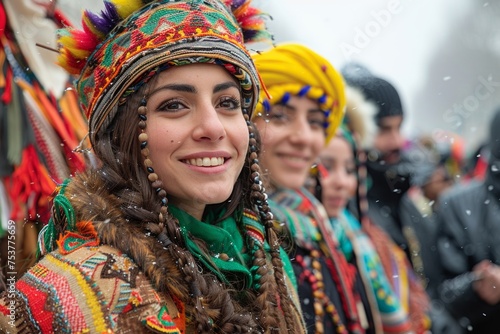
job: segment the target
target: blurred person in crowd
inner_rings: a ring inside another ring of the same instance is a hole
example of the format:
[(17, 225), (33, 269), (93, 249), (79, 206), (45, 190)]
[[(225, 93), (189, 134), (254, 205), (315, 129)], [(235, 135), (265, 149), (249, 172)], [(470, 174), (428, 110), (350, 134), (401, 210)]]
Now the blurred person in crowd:
[(472, 180), (465, 184), (460, 184), (455, 186), (442, 195), (438, 212), (440, 221), (440, 226), (438, 238), (438, 247), (440, 263), (445, 279), (438, 289), (438, 294), (442, 303), (463, 328), (463, 332), (489, 334), (500, 333), (500, 253), (500, 226), (499, 222), (500, 212), (500, 130), (500, 109), (498, 109), (491, 120), (489, 138), (487, 143), (490, 153), (487, 158), (488, 166), (484, 179)]
[[(411, 181), (411, 186), (401, 199), (401, 206), (416, 210), (404, 210), (400, 214), (403, 221), (412, 221), (421, 231), (425, 231), (425, 239), (419, 241), (419, 247), (424, 248), (432, 254), (431, 258), (437, 257), (437, 237), (438, 223), (436, 211), (439, 205), (439, 196), (447, 189), (453, 185), (455, 179), (459, 178), (459, 170), (452, 167), (460, 164), (454, 162), (451, 153), (451, 146), (438, 145), (438, 142), (429, 136), (424, 136), (413, 141), (407, 151), (408, 158), (414, 166)], [(439, 265), (437, 261), (428, 261), (425, 265), (421, 263), (414, 263), (415, 268), (422, 268), (421, 276), (428, 292), (434, 297), (435, 288), (441, 281)], [(414, 261), (422, 260), (415, 257)]]
[[(323, 203), (330, 219), (341, 249), (347, 260), (357, 266), (374, 307), (374, 317), (378, 317), (384, 333), (424, 333), (431, 327), (427, 313), (429, 309), (429, 300), (404, 253), (380, 227), (371, 223), (366, 213), (366, 172), (364, 164), (364, 153), (358, 152), (355, 137), (343, 125), (322, 152), (317, 168), (315, 194)], [(347, 119), (352, 119), (354, 110), (348, 109)]]
[(420, 242), (419, 246), (428, 250), (434, 260), (425, 262), (425, 266), (416, 264), (416, 268), (424, 268), (425, 272), (421, 273), (422, 281), (431, 300), (432, 334), (453, 334), (460, 331), (458, 324), (443, 306), (437, 295), (437, 287), (443, 282), (442, 269), (440, 264), (437, 243), (440, 221), (438, 217), (438, 211), (441, 195), (454, 184), (456, 180), (460, 180), (463, 148), (460, 140), (441, 141), (429, 136), (424, 136), (414, 141), (408, 150), (408, 155), (415, 167), (411, 180), (411, 186), (400, 201), (404, 206), (417, 208), (418, 212), (408, 210), (401, 213), (403, 220), (410, 220), (419, 225), (421, 230), (425, 230), (426, 238)]
[(285, 43), (255, 55), (254, 61), (268, 91), (268, 95), (263, 92), (254, 121), (262, 138), (261, 165), (268, 178), (269, 204), (276, 220), (289, 228), (291, 233), (290, 252), (293, 267), (297, 277), (298, 291), (304, 316), (309, 333), (379, 333), (381, 328), (373, 317), (367, 295), (356, 267), (348, 262), (338, 248), (339, 244), (324, 208), (314, 196), (303, 187), (311, 168), (325, 145), (334, 135), (337, 127), (343, 118), (345, 106), (344, 84), (340, 73), (324, 58), (304, 45), (292, 43)]
[(367, 123), (365, 127), (367, 133), (360, 145), (367, 155), (366, 164), (368, 176), (368, 190), (367, 194), (369, 215), (373, 222), (384, 229), (391, 237), (397, 245), (403, 249), (419, 277), (424, 281), (425, 277), (424, 267), (426, 262), (432, 261), (432, 254), (427, 247), (421, 247), (421, 243), (426, 243), (427, 231), (424, 225), (419, 223), (421, 214), (410, 201), (402, 202), (403, 197), (410, 187), (410, 178), (414, 168), (404, 151), (405, 141), (401, 129), (404, 118), (403, 108), (400, 97), (396, 89), (390, 82), (373, 74), (362, 65), (354, 63), (348, 63), (344, 67), (342, 72), (347, 84), (347, 100), (353, 104), (352, 108), (359, 108), (362, 114), (361, 118)]

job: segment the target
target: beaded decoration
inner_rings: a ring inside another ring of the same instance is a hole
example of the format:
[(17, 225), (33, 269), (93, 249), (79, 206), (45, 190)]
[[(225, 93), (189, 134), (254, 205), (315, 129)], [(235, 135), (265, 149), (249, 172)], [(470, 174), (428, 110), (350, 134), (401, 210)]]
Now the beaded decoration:
[(323, 319), (325, 311), (330, 314), (334, 324), (336, 325), (335, 329), (336, 333), (349, 334), (339, 315), (337, 309), (324, 290), (324, 286), (323, 277), (321, 273), (321, 265), (318, 259), (320, 255), (317, 250), (312, 250), (310, 254), (312, 259), (312, 270), (308, 269), (304, 259), (301, 255), (296, 256), (295, 261), (304, 269), (302, 274), (311, 285), (313, 291), (315, 319), (315, 327), (316, 333), (324, 333)]
[[(307, 97), (313, 100), (318, 102), (319, 106), (323, 106), (327, 99), (327, 95), (318, 88), (311, 90), (311, 86), (307, 85), (299, 89), (297, 93), (285, 91), (279, 103), (279, 104), (283, 105), (287, 105), (291, 97), (295, 95), (299, 97)], [(266, 116), (269, 116), (273, 104), (271, 103), (269, 99), (265, 98), (262, 101), (262, 108)], [(325, 121), (323, 124), (323, 128), (327, 131), (330, 125), (330, 118), (331, 110), (322, 108), (323, 113), (325, 117)], [(334, 104), (338, 103), (338, 101), (334, 101)]]
[[(159, 216), (159, 223), (162, 228), (165, 223), (168, 209), (167, 207), (168, 201), (166, 192), (163, 188), (163, 184), (154, 170), (152, 162), (149, 157), (149, 149), (147, 148), (148, 140), (148, 136), (146, 132), (147, 110), (146, 103), (147, 105), (146, 97), (143, 97), (137, 112), (138, 112), (139, 121), (138, 124), (140, 131), (138, 138), (140, 143), (141, 153), (144, 159), (144, 164), (148, 173), (148, 179), (155, 190), (160, 199), (161, 205)], [(171, 240), (159, 240), (165, 245)]]
[(252, 123), (251, 123), (249, 114), (247, 110), (243, 109), (244, 116), (249, 132), (249, 157), (251, 165), (251, 179), (253, 180), (252, 191), (252, 197), (254, 200), (258, 210), (259, 215), (266, 228), (272, 228), (274, 223), (274, 217), (270, 210), (267, 200), (267, 194), (259, 173), (259, 166), (257, 141), (253, 132)]

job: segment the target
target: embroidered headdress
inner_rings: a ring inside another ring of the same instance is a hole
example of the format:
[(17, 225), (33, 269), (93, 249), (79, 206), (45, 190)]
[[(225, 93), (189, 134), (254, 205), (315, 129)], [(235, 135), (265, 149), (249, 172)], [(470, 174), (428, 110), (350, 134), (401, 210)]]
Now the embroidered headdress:
[(304, 45), (292, 43), (287, 43), (275, 47), (267, 51), (253, 55), (253, 58), (271, 99), (261, 93), (255, 116), (269, 111), (272, 104), (285, 103), (291, 95), (298, 96), (306, 96), (319, 102), (319, 106), (325, 113), (327, 120), (325, 125), (327, 142), (334, 134), (344, 115), (345, 104), (344, 85), (343, 79), (339, 72), (324, 58)]
[(107, 127), (116, 115), (119, 102), (157, 72), (172, 66), (202, 62), (214, 62), (222, 65), (240, 81), (242, 89), (243, 108), (251, 113), (260, 89), (259, 77), (250, 56), (244, 46), (244, 42), (255, 41), (267, 37), (261, 12), (249, 6), (249, 0), (183, 0), (179, 1), (167, 0), (112, 0), (103, 2), (105, 7), (98, 15), (85, 10), (82, 20), (83, 30), (70, 29), (62, 30), (59, 39), (60, 51), (59, 64), (70, 73), (78, 76), (76, 85), (82, 108), (89, 120), (89, 133), (92, 146), (97, 132)]

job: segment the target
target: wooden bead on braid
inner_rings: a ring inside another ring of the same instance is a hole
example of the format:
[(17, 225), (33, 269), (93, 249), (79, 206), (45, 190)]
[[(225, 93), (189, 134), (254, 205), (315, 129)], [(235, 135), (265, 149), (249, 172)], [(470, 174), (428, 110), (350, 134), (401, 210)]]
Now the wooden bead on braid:
[[(140, 105), (138, 108), (138, 113), (139, 121), (138, 125), (140, 130), (140, 133), (138, 137), (141, 148), (141, 153), (144, 159), (144, 165), (148, 173), (148, 180), (150, 181), (151, 185), (159, 197), (161, 202), (161, 205), (159, 215), (159, 222), (160, 226), (164, 226), (166, 219), (168, 209), (167, 206), (168, 200), (166, 191), (164, 190), (162, 181), (158, 177), (154, 170), (152, 161), (149, 158), (149, 149), (147, 148), (148, 140), (148, 136), (146, 132), (147, 110), (146, 104), (147, 104), (145, 96), (141, 101)], [(165, 244), (169, 245), (172, 242), (165, 240)]]
[(303, 256), (297, 255), (295, 259), (297, 263), (301, 266), (303, 270), (301, 276), (303, 276), (311, 286), (314, 300), (315, 324), (315, 333), (321, 334), (325, 332), (323, 324), (323, 319), (325, 312), (328, 313), (336, 327), (335, 329), (335, 333), (347, 334), (348, 332), (345, 326), (342, 322), (337, 310), (333, 303), (325, 292), (323, 277), (321, 273), (321, 264), (319, 260), (320, 253), (316, 250), (312, 250), (310, 255), (312, 260), (311, 265), (312, 269), (309, 269)]

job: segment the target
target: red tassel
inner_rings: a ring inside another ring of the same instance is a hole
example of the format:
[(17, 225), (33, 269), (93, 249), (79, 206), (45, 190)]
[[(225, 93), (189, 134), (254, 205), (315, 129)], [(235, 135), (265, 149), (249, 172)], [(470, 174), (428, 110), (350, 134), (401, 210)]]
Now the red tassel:
[(49, 210), (49, 198), (55, 189), (56, 185), (49, 175), (47, 171), (40, 161), (33, 145), (28, 145), (23, 151), (20, 165), (16, 167), (9, 181), (11, 186), (8, 192), (12, 202), (11, 220), (20, 220), (24, 218), (23, 206), (29, 219), (36, 220), (40, 216), (41, 220), (47, 218), (46, 215)]

